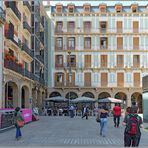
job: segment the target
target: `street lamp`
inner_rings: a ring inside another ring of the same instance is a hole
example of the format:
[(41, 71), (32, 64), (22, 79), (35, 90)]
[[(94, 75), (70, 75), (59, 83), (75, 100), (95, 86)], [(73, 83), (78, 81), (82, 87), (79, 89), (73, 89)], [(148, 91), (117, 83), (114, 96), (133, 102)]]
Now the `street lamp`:
[(71, 52), (69, 50), (68, 55), (69, 55), (68, 62), (68, 82), (69, 86), (68, 84), (69, 88), (69, 102), (68, 100), (69, 104), (68, 107), (70, 104), (70, 86), (72, 73), (71, 72), (71, 63), (70, 58)]

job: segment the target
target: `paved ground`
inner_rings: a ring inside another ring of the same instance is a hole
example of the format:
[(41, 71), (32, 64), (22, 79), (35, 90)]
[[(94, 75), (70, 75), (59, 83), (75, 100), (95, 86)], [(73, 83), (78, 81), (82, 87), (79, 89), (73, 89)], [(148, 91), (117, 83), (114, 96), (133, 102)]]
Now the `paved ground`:
[[(108, 133), (106, 137), (105, 138), (100, 136), (99, 133), (99, 127), (98, 123), (95, 122), (95, 118), (93, 117), (92, 117), (87, 120), (79, 118), (81, 117), (72, 118), (72, 119), (68, 117), (41, 117), (39, 121), (28, 124), (23, 128), (22, 129), (23, 136), (21, 140), (16, 142), (15, 137), (15, 129), (13, 129), (0, 133), (0, 146), (65, 146), (97, 146), (104, 146), (108, 147), (112, 146), (113, 147), (117, 146), (118, 147), (123, 146), (123, 135), (124, 127), (114, 128), (113, 125), (112, 118), (109, 119), (108, 126)], [(147, 146), (148, 148), (148, 131), (143, 130), (145, 131), (142, 131), (142, 136), (140, 146)]]

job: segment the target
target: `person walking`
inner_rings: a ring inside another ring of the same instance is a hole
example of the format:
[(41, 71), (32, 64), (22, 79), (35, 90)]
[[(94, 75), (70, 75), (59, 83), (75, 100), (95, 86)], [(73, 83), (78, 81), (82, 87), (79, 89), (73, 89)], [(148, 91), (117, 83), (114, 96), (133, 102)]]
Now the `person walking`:
[(126, 115), (122, 124), (125, 126), (126, 126), (124, 133), (124, 147), (130, 147), (130, 146), (134, 147), (138, 147), (140, 142), (141, 137), (141, 133), (140, 128), (144, 128), (143, 124), (142, 119), (137, 113), (137, 110), (136, 109), (131, 107), (130, 110), (130, 112)]
[(113, 109), (113, 115), (114, 127), (117, 127), (118, 128), (120, 123), (121, 111), (121, 106), (120, 108), (119, 104), (115, 103), (115, 105)]
[(83, 110), (82, 120), (85, 116), (87, 121), (88, 118), (89, 110), (87, 106), (85, 106)]
[(14, 115), (15, 118), (14, 118), (16, 130), (16, 140), (19, 140), (22, 136), (21, 129), (20, 128), (24, 126), (24, 120), (22, 116), (20, 111), (20, 107), (16, 107)]
[(108, 113), (109, 113), (107, 108), (105, 104), (103, 107), (102, 105), (102, 108), (98, 110), (98, 114), (100, 115), (100, 135), (104, 137), (106, 136), (107, 125), (107, 121)]

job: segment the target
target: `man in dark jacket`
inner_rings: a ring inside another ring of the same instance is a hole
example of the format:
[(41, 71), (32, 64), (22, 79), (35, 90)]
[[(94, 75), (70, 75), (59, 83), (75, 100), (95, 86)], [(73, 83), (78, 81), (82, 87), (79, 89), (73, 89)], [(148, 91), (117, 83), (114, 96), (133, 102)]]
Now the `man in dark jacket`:
[(114, 123), (114, 127), (119, 127), (120, 121), (121, 112), (121, 108), (120, 108), (119, 104), (116, 103), (113, 109), (113, 117)]

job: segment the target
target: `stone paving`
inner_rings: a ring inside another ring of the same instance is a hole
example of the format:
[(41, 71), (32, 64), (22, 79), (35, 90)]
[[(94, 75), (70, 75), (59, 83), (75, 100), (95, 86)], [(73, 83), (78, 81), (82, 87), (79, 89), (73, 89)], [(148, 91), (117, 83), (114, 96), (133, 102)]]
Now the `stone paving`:
[[(72, 118), (66, 117), (51, 117), (46, 116), (44, 117), (40, 117), (40, 121), (30, 123), (26, 125), (25, 126), (22, 130), (23, 136), (21, 140), (17, 141), (15, 139), (15, 129), (13, 129), (0, 133), (0, 146), (53, 146), (85, 146), (93, 146), (118, 147), (123, 146), (123, 137), (124, 127), (120, 126), (119, 128), (114, 128), (111, 116), (109, 119), (107, 136), (102, 138), (99, 134), (99, 124), (95, 121), (95, 117), (91, 117), (90, 116), (88, 120), (82, 119), (79, 117)], [(148, 147), (148, 131), (144, 130), (142, 130), (142, 136), (140, 146), (143, 146)]]

